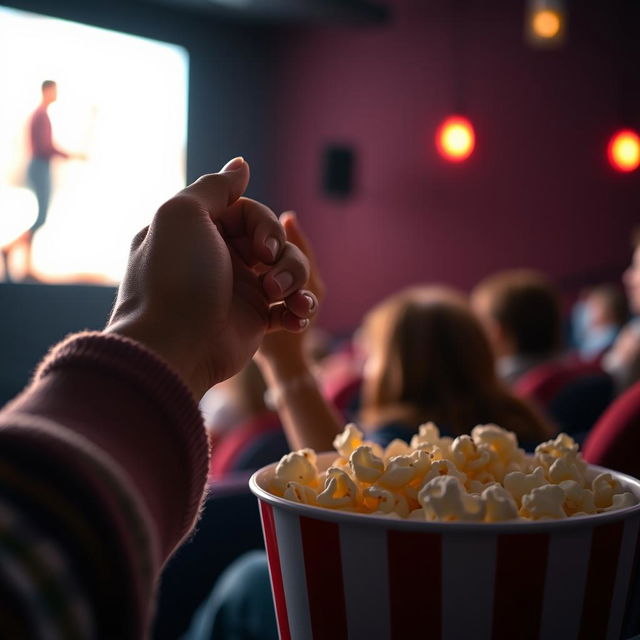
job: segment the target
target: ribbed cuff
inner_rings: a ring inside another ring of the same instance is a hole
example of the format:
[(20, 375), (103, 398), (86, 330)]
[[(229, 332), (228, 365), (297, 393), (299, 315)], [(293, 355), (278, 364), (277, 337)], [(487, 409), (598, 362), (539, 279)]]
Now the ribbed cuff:
[(191, 473), (187, 475), (187, 499), (186, 512), (180, 528), (180, 540), (188, 533), (198, 512), (203, 496), (209, 465), (209, 454), (208, 443), (201, 414), (191, 392), (179, 376), (159, 357), (135, 341), (119, 335), (96, 332), (84, 332), (69, 336), (63, 341), (52, 348), (35, 373), (34, 381), (40, 380), (54, 371), (71, 367), (108, 370), (118, 377), (137, 387), (157, 404), (181, 434), (187, 450)]

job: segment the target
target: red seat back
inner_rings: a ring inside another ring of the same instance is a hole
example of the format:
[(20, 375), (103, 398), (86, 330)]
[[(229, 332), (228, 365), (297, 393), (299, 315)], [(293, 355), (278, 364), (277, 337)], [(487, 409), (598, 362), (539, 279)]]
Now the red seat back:
[(589, 462), (627, 473), (635, 477), (640, 477), (640, 381), (615, 400), (600, 418), (587, 437), (583, 449), (584, 458)]
[(514, 391), (521, 397), (531, 400), (539, 406), (546, 409), (557, 394), (570, 382), (580, 377), (602, 372), (600, 368), (596, 363), (587, 363), (574, 360), (558, 360), (545, 363), (533, 368), (522, 376), (515, 384)]
[(224, 476), (234, 469), (235, 460), (254, 442), (265, 434), (282, 430), (277, 412), (265, 412), (233, 428), (227, 433), (225, 433), (213, 447), (210, 461), (209, 474), (209, 479), (218, 479)]

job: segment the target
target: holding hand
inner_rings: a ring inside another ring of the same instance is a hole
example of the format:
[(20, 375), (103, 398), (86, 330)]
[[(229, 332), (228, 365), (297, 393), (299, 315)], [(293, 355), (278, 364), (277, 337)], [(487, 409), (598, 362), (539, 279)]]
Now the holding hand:
[[(258, 362), (265, 367), (269, 362), (273, 366), (287, 367), (287, 365), (293, 366), (296, 361), (304, 357), (304, 351), (305, 333), (279, 332), (271, 333), (265, 337), (255, 357)], [(309, 277), (305, 286), (308, 292), (313, 293), (317, 301), (321, 302), (325, 294), (325, 286), (320, 274), (318, 265), (309, 240), (301, 228), (294, 212), (289, 211), (282, 213), (279, 220), (285, 232), (287, 241), (296, 246), (306, 257), (309, 264)]]
[[(261, 370), (277, 406), (287, 440), (292, 450), (308, 447), (321, 451), (330, 450), (335, 436), (343, 430), (343, 419), (324, 397), (304, 349), (304, 334), (292, 334), (280, 330), (265, 337), (255, 359)], [(294, 244), (306, 256), (310, 266), (309, 278), (306, 285), (309, 290), (305, 295), (314, 294), (316, 299), (324, 298), (325, 287), (309, 241), (299, 225), (295, 214), (286, 211), (280, 218), (288, 241)]]
[(255, 352), (266, 332), (274, 330), (300, 331), (306, 327), (318, 304), (314, 294), (300, 291), (309, 277), (308, 261), (300, 250), (286, 239), (284, 229), (273, 212), (258, 202), (242, 197), (249, 180), (249, 168), (242, 158), (236, 158), (227, 164), (220, 173), (206, 175), (180, 192), (159, 208), (150, 226), (142, 230), (133, 241), (127, 272), (119, 290), (114, 310), (106, 330), (135, 339), (158, 353), (182, 376), (198, 400), (211, 385), (236, 374)]

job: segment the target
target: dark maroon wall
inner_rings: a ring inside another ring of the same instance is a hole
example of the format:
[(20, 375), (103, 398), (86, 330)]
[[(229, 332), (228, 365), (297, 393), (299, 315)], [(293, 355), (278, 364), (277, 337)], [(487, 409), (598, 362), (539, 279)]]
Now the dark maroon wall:
[[(454, 41), (465, 71), (464, 98), (477, 132), (477, 152), (462, 166), (447, 165), (435, 152), (432, 138), (439, 121), (453, 108), (450, 3), (444, 0), (396, 0), (393, 23), (383, 27), (318, 29), (286, 33), (275, 56), (277, 99), (272, 119), (272, 205), (296, 209), (315, 244), (329, 291), (322, 315), (324, 325), (339, 332), (355, 325), (365, 310), (385, 295), (410, 282), (444, 281), (466, 289), (493, 270), (526, 265), (546, 271), (570, 293), (583, 281), (616, 275), (628, 259), (628, 232), (639, 217), (640, 175), (617, 175), (608, 167), (605, 157), (606, 138), (619, 122), (618, 82), (624, 50), (616, 2), (572, 3), (566, 44), (557, 51), (532, 50), (523, 41), (525, 0), (462, 0), (466, 18)], [(332, 141), (353, 145), (357, 155), (356, 194), (342, 203), (320, 193), (322, 149)]]

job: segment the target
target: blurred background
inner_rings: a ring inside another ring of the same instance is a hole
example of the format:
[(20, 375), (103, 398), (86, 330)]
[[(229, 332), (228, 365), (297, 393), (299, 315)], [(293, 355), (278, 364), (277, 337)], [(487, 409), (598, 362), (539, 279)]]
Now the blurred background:
[[(104, 328), (125, 266), (130, 240), (168, 196), (199, 176), (218, 169), (240, 154), (252, 165), (248, 195), (266, 203), (276, 212), (293, 209), (314, 247), (327, 294), (308, 346), (325, 393), (347, 420), (356, 417), (367, 372), (358, 340), (349, 341), (369, 309), (408, 285), (441, 283), (469, 293), (484, 281), (484, 298), (498, 297), (499, 282), (484, 279), (504, 270), (531, 269), (505, 289), (523, 287), (528, 301), (516, 301), (511, 325), (524, 324), (523, 334), (547, 332), (549, 344), (530, 352), (495, 348), (496, 336), (508, 337), (509, 322), (496, 311), (489, 333), (500, 379), (535, 406), (558, 427), (583, 438), (618, 392), (640, 379), (640, 279), (640, 236), (633, 233), (640, 220), (640, 38), (640, 2), (627, 0), (214, 0), (0, 0), (0, 405), (22, 390), (46, 349), (72, 331)], [(201, 405), (214, 445), (209, 478), (215, 483), (196, 534), (164, 571), (153, 636), (157, 640), (178, 638), (222, 571), (245, 551), (262, 545), (255, 500), (246, 490), (246, 472), (279, 458), (289, 448), (257, 367), (251, 366), (207, 395)], [(47, 157), (50, 196), (43, 225), (32, 176), (34, 119), (47, 114), (54, 146)], [(472, 345), (463, 339), (455, 352), (471, 370)], [(41, 85), (46, 80), (56, 81), (57, 94), (47, 103)], [(635, 250), (635, 267), (626, 271), (628, 306), (621, 280)], [(447, 374), (454, 369), (448, 354), (437, 372)], [(424, 351), (405, 350), (423, 365)]]
[(294, 208), (314, 244), (328, 292), (318, 325), (339, 337), (356, 328), (364, 312), (383, 297), (408, 284), (438, 281), (468, 290), (486, 275), (504, 268), (531, 267), (548, 275), (561, 291), (567, 309), (586, 286), (618, 281), (631, 255), (629, 236), (637, 220), (640, 183), (633, 137), (612, 148), (613, 135), (624, 130), (638, 131), (640, 108), (638, 6), (630, 0), (563, 2), (556, 0), (375, 0), (116, 0), (87, 3), (80, 0), (5, 0), (0, 10), (0, 242), (6, 246), (34, 221), (34, 206), (25, 177), (28, 160), (27, 125), (45, 78), (58, 82), (58, 99), (49, 109), (55, 143), (67, 152), (83, 154), (85, 159), (52, 160), (52, 195), (46, 223), (34, 234), (33, 275), (26, 282), (20, 251), (10, 253), (0, 290), (2, 306), (0, 400), (6, 400), (23, 386), (44, 348), (70, 330), (102, 327), (125, 264), (129, 240), (167, 196), (205, 172), (215, 171), (234, 155), (243, 155), (252, 165), (250, 196), (264, 201), (277, 211)]

